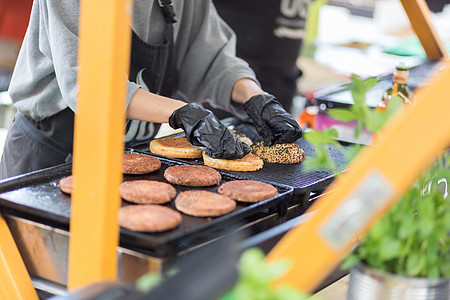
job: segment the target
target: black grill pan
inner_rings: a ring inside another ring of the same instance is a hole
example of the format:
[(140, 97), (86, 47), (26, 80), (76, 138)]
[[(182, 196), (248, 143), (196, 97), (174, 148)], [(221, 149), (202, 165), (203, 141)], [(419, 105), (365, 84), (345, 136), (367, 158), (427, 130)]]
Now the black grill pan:
[[(287, 185), (294, 188), (294, 192), (297, 197), (305, 195), (308, 196), (310, 192), (318, 192), (322, 191), (332, 182), (336, 175), (344, 171), (347, 164), (347, 160), (342, 152), (334, 146), (329, 145), (328, 150), (332, 159), (338, 168), (338, 173), (332, 173), (319, 169), (309, 172), (304, 171), (302, 164), (282, 164), (264, 163), (263, 169), (253, 172), (237, 172), (223, 171), (221, 172), (242, 178), (263, 181), (275, 184)], [(226, 120), (225, 123), (231, 123), (234, 128), (239, 132), (249, 137), (255, 142), (261, 140), (260, 136), (258, 135), (254, 126), (248, 123), (244, 123), (234, 120)], [(295, 142), (306, 152), (306, 158), (315, 156), (314, 147), (302, 137)], [(149, 147), (149, 143), (144, 143), (139, 145), (134, 146), (132, 150), (142, 153), (150, 153)], [(202, 159), (195, 160), (187, 159), (172, 159), (170, 160), (188, 164), (203, 164)], [(185, 136), (183, 135), (173, 135), (176, 136)], [(345, 151), (345, 146), (342, 147)]]
[[(293, 189), (287, 186), (273, 184), (280, 191), (277, 196), (255, 204), (244, 204), (238, 202), (235, 210), (229, 214), (215, 218), (197, 218), (182, 214), (183, 218), (181, 225), (176, 229), (160, 233), (140, 233), (122, 229), (120, 237), (121, 245), (131, 248), (140, 250), (156, 257), (167, 257), (189, 248), (218, 238), (229, 232), (237, 224), (244, 224), (277, 212), (281, 216), (286, 213), (288, 204), (292, 196)], [(32, 217), (59, 224), (67, 229), (70, 222), (70, 196), (61, 192), (58, 185), (59, 180), (71, 174), (71, 164), (62, 165), (27, 174), (10, 179), (0, 181), (0, 206), (5, 209), (27, 214)], [(161, 169), (153, 173), (142, 175), (124, 175), (124, 181), (140, 179), (156, 180), (166, 182), (163, 176), (164, 170), (171, 165), (176, 165), (181, 163), (161, 158), (162, 165)], [(221, 172), (222, 178), (222, 183), (240, 178)], [(193, 188), (173, 185), (178, 192), (195, 189)], [(194, 188), (216, 192), (218, 186), (205, 188)], [(166, 205), (175, 209), (173, 201)], [(122, 205), (130, 205), (127, 201), (122, 201)]]

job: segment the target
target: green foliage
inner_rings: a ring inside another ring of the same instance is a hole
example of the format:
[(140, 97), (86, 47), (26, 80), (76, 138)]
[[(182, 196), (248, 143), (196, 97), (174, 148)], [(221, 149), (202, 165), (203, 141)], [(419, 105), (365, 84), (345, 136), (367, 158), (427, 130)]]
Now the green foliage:
[(291, 300), (318, 299), (316, 298), (310, 297), (288, 286), (284, 286), (277, 288), (272, 288), (271, 283), (276, 279), (283, 275), (285, 271), (289, 268), (289, 263), (285, 262), (280, 262), (272, 264), (268, 264), (264, 259), (264, 253), (259, 248), (252, 248), (245, 251), (242, 255), (238, 265), (239, 275), (238, 281), (233, 288), (222, 300), (246, 300), (250, 299), (255, 300)]
[(147, 293), (162, 282), (165, 279), (169, 278), (175, 275), (178, 271), (177, 269), (171, 269), (169, 270), (163, 274), (157, 273), (152, 273), (150, 272), (143, 275), (137, 280), (136, 285), (136, 289), (141, 292), (143, 293)]
[(450, 278), (450, 199), (447, 185), (450, 181), (450, 153), (446, 152), (443, 156), (432, 164), (427, 170), (386, 214), (372, 226), (371, 230), (364, 236), (355, 251), (348, 256), (342, 267), (348, 268), (361, 261), (377, 269), (406, 276), (436, 278), (441, 277)]
[[(373, 225), (368, 234), (362, 238), (357, 248), (347, 256), (341, 267), (347, 269), (362, 261), (374, 268), (402, 275), (417, 277), (429, 277), (433, 278), (442, 277), (450, 278), (450, 198), (448, 194), (447, 185), (450, 181), (450, 154), (447, 152), (426, 171), (385, 215)], [(392, 96), (385, 111), (371, 109), (365, 105), (365, 94), (376, 83), (376, 79), (370, 78), (363, 80), (354, 77), (348, 87), (352, 94), (354, 102), (348, 109), (335, 108), (329, 110), (329, 115), (338, 120), (345, 122), (357, 121), (355, 137), (359, 137), (363, 128), (370, 132), (377, 133), (397, 111), (404, 104), (398, 96)], [(335, 144), (329, 140), (335, 138), (329, 129), (323, 133), (323, 138), (318, 138), (320, 133), (313, 132), (311, 140), (306, 134), (305, 138), (315, 147), (317, 155), (310, 164), (316, 168), (320, 167), (335, 170), (335, 166), (331, 165), (323, 143)], [(360, 144), (346, 149), (344, 153), (349, 160), (353, 159), (362, 147)]]
[(148, 292), (156, 286), (161, 283), (163, 279), (162, 275), (154, 273), (146, 273), (140, 277), (136, 283), (136, 286), (137, 290), (143, 293), (147, 293)]
[(363, 128), (370, 132), (378, 132), (386, 122), (402, 105), (402, 100), (397, 96), (392, 97), (386, 110), (375, 110), (367, 106), (365, 102), (365, 94), (377, 83), (377, 79), (372, 77), (361, 80), (354, 76), (353, 75), (352, 81), (348, 86), (352, 94), (354, 102), (349, 108), (339, 108), (329, 109), (328, 114), (335, 119), (344, 122), (356, 121), (357, 124), (354, 135), (357, 139), (361, 134)]
[[(365, 98), (366, 93), (377, 83), (377, 78), (371, 77), (363, 80), (353, 75), (352, 82), (346, 86), (351, 91), (354, 103), (348, 108), (334, 108), (328, 110), (328, 115), (337, 120), (344, 122), (349, 122), (356, 121), (357, 124), (355, 129), (354, 136), (356, 139), (360, 136), (364, 128), (369, 132), (375, 133), (379, 132), (386, 123), (388, 119), (392, 117), (403, 104), (403, 102), (397, 95), (392, 97), (386, 110), (376, 110), (371, 108), (366, 105)], [(329, 157), (328, 146), (332, 145), (338, 148), (350, 162), (359, 152), (363, 147), (358, 144), (347, 147), (345, 151), (336, 140), (337, 136), (337, 131), (331, 127), (322, 131), (312, 130), (304, 134), (304, 138), (313, 145), (316, 155), (303, 162), (303, 165), (306, 171), (311, 171), (315, 169), (325, 169), (333, 172), (337, 172), (337, 167)]]
[[(312, 297), (300, 292), (289, 286), (284, 285), (277, 288), (272, 288), (271, 283), (278, 278), (283, 275), (290, 266), (287, 261), (270, 264), (265, 261), (265, 257), (263, 251), (258, 248), (252, 248), (243, 252), (238, 264), (239, 279), (231, 291), (220, 300), (307, 300), (320, 300), (320, 298), (314, 296)], [(169, 270), (164, 276), (160, 274), (148, 273), (139, 278), (136, 284), (136, 289), (143, 293), (147, 293), (152, 289), (162, 282), (165, 278), (169, 278), (175, 274), (178, 270)]]
[(318, 169), (326, 169), (335, 172), (337, 171), (337, 167), (334, 162), (330, 158), (328, 152), (328, 145), (333, 145), (342, 150), (342, 146), (336, 140), (337, 135), (337, 131), (334, 129), (328, 129), (321, 131), (312, 131), (304, 133), (304, 138), (314, 146), (315, 156), (310, 157), (303, 162), (303, 167), (306, 172)]

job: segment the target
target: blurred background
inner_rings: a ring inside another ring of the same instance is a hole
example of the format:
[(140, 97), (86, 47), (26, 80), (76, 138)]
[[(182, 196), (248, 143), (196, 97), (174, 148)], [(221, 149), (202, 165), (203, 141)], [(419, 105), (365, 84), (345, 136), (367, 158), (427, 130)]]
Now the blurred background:
[[(392, 73), (395, 67), (395, 63), (401, 60), (405, 62), (411, 67), (422, 63), (425, 59), (425, 53), (412, 28), (399, 0), (315, 0), (310, 3), (302, 45), (298, 55), (297, 63), (303, 74), (298, 81), (297, 93), (293, 100), (291, 113), (299, 119), (306, 107), (314, 106), (315, 92), (349, 81), (352, 75), (364, 77), (375, 76)], [(3, 148), (3, 142), (6, 132), (15, 112), (8, 97), (7, 90), (21, 42), (27, 27), (32, 0), (1, 0), (0, 5), (0, 154)], [(431, 13), (432, 21), (448, 50), (450, 41), (450, 0), (427, 0)]]

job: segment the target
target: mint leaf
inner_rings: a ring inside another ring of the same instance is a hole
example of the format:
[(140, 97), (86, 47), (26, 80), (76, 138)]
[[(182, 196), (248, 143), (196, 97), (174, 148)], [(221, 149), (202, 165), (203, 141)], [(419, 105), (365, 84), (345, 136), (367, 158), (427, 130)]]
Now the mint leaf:
[(146, 293), (156, 286), (161, 282), (163, 278), (161, 274), (152, 273), (148, 273), (143, 275), (137, 280), (136, 285), (137, 290), (143, 293)]
[(357, 264), (360, 260), (358, 256), (356, 254), (352, 253), (348, 255), (343, 262), (340, 267), (343, 270), (347, 270), (351, 268)]
[(358, 114), (353, 111), (346, 108), (336, 108), (332, 109), (329, 109), (328, 111), (328, 115), (333, 118), (340, 121), (345, 122), (350, 122), (356, 120), (358, 120), (359, 116)]
[(338, 134), (335, 128), (328, 128), (321, 131), (311, 130), (311, 131), (304, 133), (304, 138), (309, 142), (314, 145), (320, 145), (333, 144), (337, 143), (335, 139), (337, 138)]
[(348, 89), (351, 91), (354, 102), (357, 105), (365, 105), (365, 96), (366, 92), (370, 90), (373, 86), (375, 86), (378, 81), (379, 80), (374, 77), (370, 77), (365, 79), (360, 79), (356, 76), (352, 75), (352, 82), (348, 84)]

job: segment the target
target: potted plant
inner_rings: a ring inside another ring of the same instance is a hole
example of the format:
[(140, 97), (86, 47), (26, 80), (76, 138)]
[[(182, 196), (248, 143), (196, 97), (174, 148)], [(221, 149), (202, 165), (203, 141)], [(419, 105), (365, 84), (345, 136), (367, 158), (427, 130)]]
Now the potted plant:
[[(372, 226), (371, 230), (359, 241), (353, 251), (347, 257), (341, 267), (351, 269), (348, 299), (450, 299), (450, 201), (447, 184), (450, 180), (450, 153), (445, 152), (431, 164), (428, 170), (424, 173), (386, 214)], [(372, 110), (365, 105), (365, 93), (377, 82), (372, 79), (361, 80), (354, 77), (352, 82), (348, 86), (353, 95), (354, 103), (349, 109), (331, 109), (328, 114), (341, 121), (357, 121), (355, 137), (361, 132), (362, 128), (375, 133), (381, 128), (386, 120), (401, 106), (401, 102), (395, 99), (390, 101), (387, 112)], [(329, 164), (325, 145), (331, 143), (336, 144), (336, 134), (331, 128), (321, 132), (312, 131), (304, 137), (315, 146), (316, 156), (307, 163), (306, 167), (321, 167), (334, 170), (335, 166)], [(349, 160), (358, 152), (361, 146), (356, 145), (347, 150)]]
[(348, 255), (342, 267), (351, 268), (351, 272), (348, 299), (450, 299), (450, 199), (448, 195), (447, 184), (450, 180), (450, 154), (446, 153), (438, 159), (429, 168), (385, 215), (372, 226), (370, 230), (360, 241), (355, 249)]

